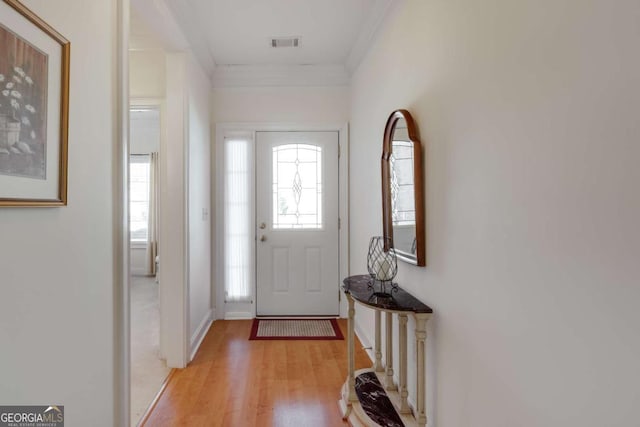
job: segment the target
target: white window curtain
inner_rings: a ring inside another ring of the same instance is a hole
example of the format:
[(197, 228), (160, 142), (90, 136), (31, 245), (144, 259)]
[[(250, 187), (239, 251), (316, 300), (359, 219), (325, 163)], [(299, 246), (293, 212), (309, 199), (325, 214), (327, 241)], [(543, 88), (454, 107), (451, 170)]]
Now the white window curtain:
[(253, 251), (254, 237), (253, 164), (253, 139), (249, 137), (225, 137), (224, 144), (224, 250), (225, 302), (252, 302), (254, 260)]
[(147, 154), (134, 154), (130, 156), (130, 218), (131, 242), (140, 245), (146, 244), (146, 274), (152, 276), (156, 274), (157, 238), (158, 234), (157, 226), (158, 208), (158, 187), (157, 183), (159, 174), (158, 169), (158, 152)]
[(150, 165), (149, 184), (150, 190), (149, 205), (147, 250), (148, 260), (147, 270), (149, 275), (155, 276), (157, 272), (156, 269), (156, 260), (158, 244), (157, 240), (158, 232), (158, 191), (159, 169), (158, 152), (154, 152), (150, 154)]

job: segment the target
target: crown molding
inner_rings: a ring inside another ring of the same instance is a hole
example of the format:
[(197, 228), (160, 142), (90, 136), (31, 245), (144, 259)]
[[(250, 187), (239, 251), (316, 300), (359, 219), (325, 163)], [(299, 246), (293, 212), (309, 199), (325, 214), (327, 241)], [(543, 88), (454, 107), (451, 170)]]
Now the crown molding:
[(348, 71), (343, 65), (217, 65), (212, 74), (212, 83), (214, 87), (254, 87), (261, 86), (265, 87), (284, 86), (345, 86), (349, 84), (350, 78)]
[(379, 32), (393, 8), (404, 2), (404, 0), (377, 0), (371, 9), (364, 23), (357, 39), (346, 61), (345, 65), (348, 71), (352, 74), (358, 67), (376, 40)]

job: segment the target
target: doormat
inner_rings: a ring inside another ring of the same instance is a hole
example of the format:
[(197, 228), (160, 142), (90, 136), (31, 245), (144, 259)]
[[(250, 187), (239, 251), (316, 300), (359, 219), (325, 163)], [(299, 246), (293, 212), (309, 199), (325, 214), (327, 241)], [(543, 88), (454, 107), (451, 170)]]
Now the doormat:
[(249, 340), (344, 340), (336, 319), (254, 319)]

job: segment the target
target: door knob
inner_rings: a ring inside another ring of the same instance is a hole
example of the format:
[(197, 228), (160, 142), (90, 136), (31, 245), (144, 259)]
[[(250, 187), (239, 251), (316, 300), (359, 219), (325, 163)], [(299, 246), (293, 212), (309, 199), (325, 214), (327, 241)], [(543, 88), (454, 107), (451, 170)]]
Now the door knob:
[(266, 224), (263, 222), (262, 222), (259, 227), (260, 229), (264, 229), (266, 228)]
[(260, 241), (263, 242), (267, 240), (267, 237), (264, 235), (263, 235), (260, 237)]

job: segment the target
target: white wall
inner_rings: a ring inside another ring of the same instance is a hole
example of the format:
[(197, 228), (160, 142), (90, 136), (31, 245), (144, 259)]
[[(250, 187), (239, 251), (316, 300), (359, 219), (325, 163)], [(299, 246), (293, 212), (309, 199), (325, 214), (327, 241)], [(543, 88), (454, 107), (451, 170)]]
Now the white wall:
[[(368, 237), (381, 233), (379, 160), (384, 123), (392, 109), (407, 108), (414, 115), (426, 150), (427, 268), (399, 265), (399, 283), (435, 309), (435, 318), (430, 321), (428, 413), (433, 424), (442, 427), (636, 426), (640, 375), (640, 311), (636, 308), (640, 297), (640, 197), (639, 90), (640, 60), (637, 26), (640, 3), (633, 1), (577, 0), (535, 1), (410, 1), (402, 2), (353, 78), (351, 116), (351, 272), (365, 272)], [(371, 339), (374, 325), (370, 316), (357, 317)]]
[(71, 41), (71, 66), (69, 142), (69, 194), (67, 207), (0, 209), (0, 340), (0, 400), (1, 404), (42, 405), (55, 403), (65, 405), (66, 426), (114, 426), (114, 285), (114, 220), (113, 216), (115, 124), (115, 56), (116, 30), (115, 1), (89, 2), (82, 0), (29, 0), (24, 3)]
[(158, 242), (160, 261), (159, 279), (160, 284), (161, 340), (162, 353), (166, 358), (167, 366), (181, 368), (187, 365), (188, 343), (188, 302), (187, 223), (187, 119), (187, 81), (185, 53), (172, 53), (166, 55), (166, 138), (161, 141), (160, 159), (159, 238)]
[(149, 268), (148, 270), (149, 259), (147, 253), (146, 245), (143, 243), (132, 243), (130, 249), (130, 271), (131, 275), (136, 276), (145, 276), (149, 275)]
[(187, 64), (188, 98), (188, 169), (189, 181), (188, 185), (189, 225), (189, 267), (190, 333), (192, 350), (197, 344), (212, 317), (211, 266), (211, 222), (210, 218), (211, 202), (211, 156), (210, 152), (211, 142), (210, 84), (208, 78), (196, 61), (191, 56)]
[[(170, 367), (184, 367), (197, 347), (210, 322), (212, 305), (210, 272), (211, 267), (210, 194), (210, 115), (209, 100), (210, 88), (208, 80), (189, 52), (166, 54), (166, 140), (161, 141), (160, 222), (159, 255), (161, 260), (159, 273), (161, 289), (162, 339), (163, 352)], [(208, 213), (203, 220), (202, 209)]]
[(343, 123), (347, 121), (349, 116), (349, 91), (347, 87), (249, 87), (245, 88), (217, 88), (212, 91), (212, 116), (215, 123), (236, 122), (306, 123)]
[(166, 78), (165, 55), (164, 50), (158, 49), (151, 49), (147, 50), (138, 50), (129, 52), (130, 69), (130, 98), (164, 98), (166, 91), (165, 78)]

